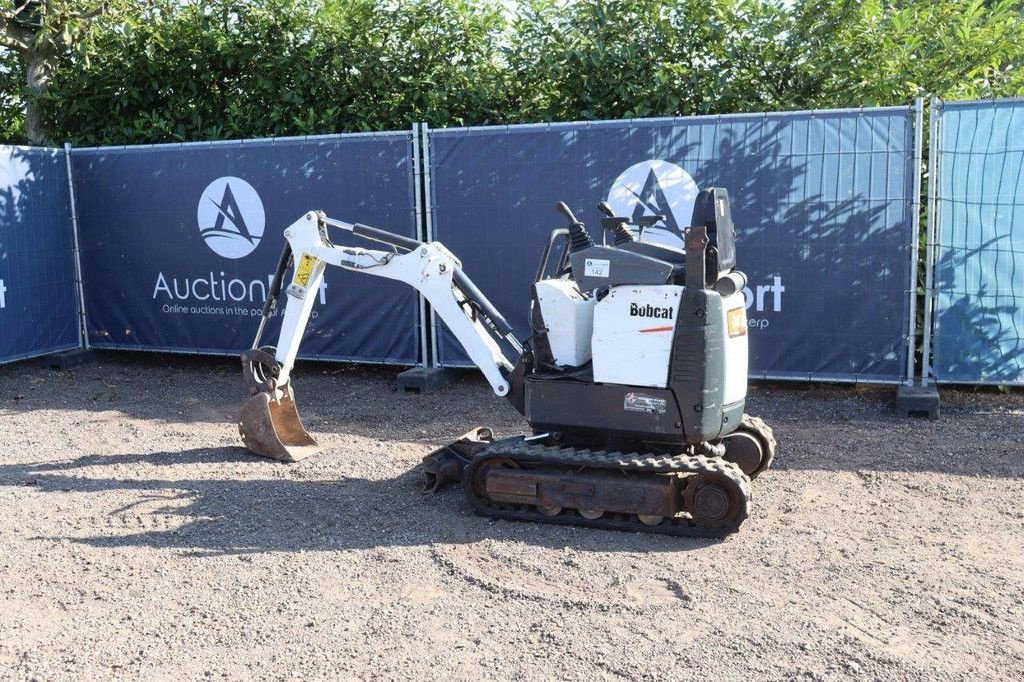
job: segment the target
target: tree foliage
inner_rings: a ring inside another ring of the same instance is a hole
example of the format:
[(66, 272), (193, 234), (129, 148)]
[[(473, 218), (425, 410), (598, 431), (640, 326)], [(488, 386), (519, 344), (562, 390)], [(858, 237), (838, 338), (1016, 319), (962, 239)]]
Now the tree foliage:
[(21, 140), (23, 136), (23, 130), (24, 104), (21, 97), (23, 74), (21, 62), (16, 52), (6, 48), (0, 48), (0, 141), (7, 140)]
[(29, 88), (25, 78), (30, 49), (0, 50), (0, 135), (9, 140), (25, 135), (19, 113), (26, 104), (37, 106), (49, 138), (83, 144), (135, 143), (405, 128), (418, 120), (437, 126), (553, 120), (597, 119), (810, 108), (903, 104), (920, 95), (960, 98), (1024, 94), (1021, 0), (722, 0), (525, 0), (513, 6), (477, 0), (157, 0), (109, 2), (63, 0), (30, 4), (42, 7), (28, 47), (53, 51), (43, 87)]
[(127, 0), (11, 0), (6, 8), (0, 6), (0, 45), (7, 70), (4, 74), (4, 82), (15, 74), (21, 75), (20, 87), (4, 88), (4, 105), (14, 101), (20, 102), (22, 113), (18, 120), (7, 126), (14, 130), (20, 130), (27, 141), (37, 144), (47, 142), (46, 133), (38, 109), (38, 100), (47, 89), (60, 52), (77, 43), (85, 42), (96, 18), (112, 10), (122, 10), (130, 6)]

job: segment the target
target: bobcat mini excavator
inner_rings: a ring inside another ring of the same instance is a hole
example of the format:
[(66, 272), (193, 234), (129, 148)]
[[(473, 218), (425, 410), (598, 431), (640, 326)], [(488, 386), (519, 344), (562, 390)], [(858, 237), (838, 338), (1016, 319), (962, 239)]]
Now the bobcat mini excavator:
[[(244, 444), (255, 453), (287, 461), (299, 460), (317, 447), (298, 417), (290, 378), (297, 351), (327, 265), (406, 282), (423, 295), (461, 344), (497, 395), (506, 398), (528, 421), (532, 434), (496, 440), (488, 428), (477, 428), (424, 458), (428, 487), (435, 490), (460, 479), (476, 512), (489, 517), (701, 537), (720, 537), (735, 531), (748, 515), (751, 480), (771, 465), (775, 446), (772, 431), (761, 420), (744, 415), (748, 358), (743, 274), (736, 269), (733, 226), (726, 190), (715, 188), (699, 192), (683, 249), (644, 242), (642, 232), (661, 216), (633, 219), (614, 216), (608, 204), (601, 204), (604, 239), (598, 245), (564, 203), (557, 204), (569, 223), (551, 233), (530, 292), (531, 335), (520, 344), (508, 322), (463, 271), (461, 262), (439, 242), (426, 243), (362, 224), (351, 224), (310, 211), (285, 230), (286, 241), (252, 349), (242, 355), (243, 370), (252, 398), (243, 406), (239, 427)], [(260, 337), (282, 291), (287, 297), (278, 347), (260, 346)], [(388, 246), (380, 251), (333, 244), (328, 233), (333, 227)]]

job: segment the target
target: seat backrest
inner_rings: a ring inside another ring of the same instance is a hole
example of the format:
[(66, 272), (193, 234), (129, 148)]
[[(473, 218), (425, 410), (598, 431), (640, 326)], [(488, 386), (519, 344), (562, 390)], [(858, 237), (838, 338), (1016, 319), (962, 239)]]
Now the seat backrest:
[(702, 189), (696, 198), (690, 225), (695, 226), (701, 225), (707, 228), (709, 242), (707, 275), (709, 282), (714, 282), (723, 274), (727, 273), (736, 267), (735, 232), (727, 189), (718, 187)]

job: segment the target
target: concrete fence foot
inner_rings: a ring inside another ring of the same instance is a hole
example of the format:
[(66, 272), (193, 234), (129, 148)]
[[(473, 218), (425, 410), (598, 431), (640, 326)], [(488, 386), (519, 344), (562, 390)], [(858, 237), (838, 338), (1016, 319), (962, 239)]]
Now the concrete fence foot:
[(940, 414), (940, 399), (936, 384), (932, 384), (928, 386), (912, 385), (899, 385), (897, 392), (897, 411), (901, 416), (910, 417), (925, 417), (937, 420)]
[(435, 392), (452, 382), (452, 372), (443, 368), (417, 366), (397, 374), (398, 387), (401, 392), (412, 392), (425, 394)]
[(95, 358), (91, 350), (81, 348), (60, 352), (45, 356), (41, 359), (41, 364), (43, 368), (63, 371), (72, 368), (93, 362)]

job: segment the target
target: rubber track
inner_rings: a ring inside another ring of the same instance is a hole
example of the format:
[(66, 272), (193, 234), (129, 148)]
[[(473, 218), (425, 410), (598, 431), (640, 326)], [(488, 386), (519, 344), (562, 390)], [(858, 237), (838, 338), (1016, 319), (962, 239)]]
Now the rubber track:
[[(463, 479), (464, 487), (476, 512), (481, 515), (501, 519), (598, 528), (623, 531), (652, 533), (687, 537), (722, 538), (736, 531), (749, 514), (751, 494), (750, 480), (737, 465), (720, 459), (701, 456), (678, 455), (669, 457), (530, 444), (515, 438), (512, 443), (499, 441), (475, 457), (465, 471)], [(579, 467), (656, 474), (691, 474), (708, 473), (725, 478), (742, 492), (743, 508), (733, 521), (726, 525), (710, 527), (697, 525), (687, 517), (666, 518), (661, 524), (654, 526), (643, 524), (633, 515), (607, 513), (599, 519), (587, 519), (571, 511), (548, 517), (529, 505), (496, 506), (477, 494), (473, 484), (477, 471), (487, 460), (510, 458), (520, 464), (566, 467), (569, 476)]]

